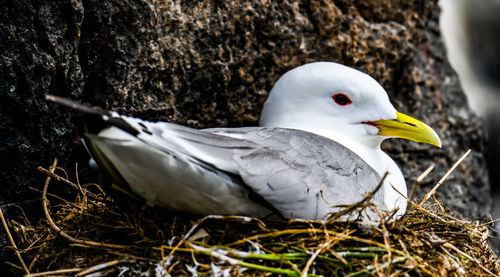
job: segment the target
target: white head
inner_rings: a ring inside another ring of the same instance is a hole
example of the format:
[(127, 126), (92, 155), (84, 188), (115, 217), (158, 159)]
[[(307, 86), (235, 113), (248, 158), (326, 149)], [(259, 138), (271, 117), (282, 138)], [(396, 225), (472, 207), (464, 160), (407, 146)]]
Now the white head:
[[(440, 145), (439, 139), (433, 130), (426, 125), (414, 119), (397, 112), (390, 102), (386, 92), (373, 78), (359, 71), (340, 64), (329, 62), (315, 62), (298, 67), (283, 75), (277, 82), (271, 92), (263, 108), (260, 121), (260, 126), (300, 129), (321, 135), (345, 144), (356, 143), (370, 148), (379, 149), (381, 142), (388, 137), (400, 137), (433, 144)], [(348, 139), (349, 143), (345, 143)]]

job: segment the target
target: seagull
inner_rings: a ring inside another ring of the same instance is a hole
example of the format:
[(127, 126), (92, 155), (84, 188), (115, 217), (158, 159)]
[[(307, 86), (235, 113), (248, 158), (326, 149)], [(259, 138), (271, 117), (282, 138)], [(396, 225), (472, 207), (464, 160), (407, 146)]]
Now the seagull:
[[(440, 139), (434, 130), (427, 125), (409, 116), (396, 111), (382, 86), (370, 76), (352, 68), (334, 62), (316, 62), (300, 66), (285, 73), (274, 85), (264, 105), (258, 127), (195, 129), (169, 122), (152, 122), (107, 111), (53, 95), (46, 95), (46, 99), (78, 110), (97, 123), (95, 130), (85, 133), (85, 143), (91, 155), (101, 169), (109, 175), (113, 181), (128, 186), (151, 205), (164, 207), (170, 210), (203, 215), (239, 215), (263, 218), (274, 214), (285, 218), (324, 220), (344, 207), (359, 202), (370, 193), (374, 193), (370, 200), (382, 212), (393, 212), (398, 216), (405, 213), (407, 188), (402, 172), (396, 164), (380, 147), (383, 140), (393, 137), (408, 139), (441, 147)], [(358, 218), (374, 217), (374, 212), (354, 215)], [(351, 216), (343, 220), (352, 220)]]

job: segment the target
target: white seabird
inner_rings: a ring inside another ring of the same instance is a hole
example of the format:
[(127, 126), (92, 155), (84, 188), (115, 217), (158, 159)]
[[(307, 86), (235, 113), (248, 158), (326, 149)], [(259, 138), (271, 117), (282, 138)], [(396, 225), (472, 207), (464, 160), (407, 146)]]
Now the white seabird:
[(383, 88), (371, 77), (357, 70), (332, 62), (318, 62), (304, 65), (289, 71), (278, 80), (265, 103), (260, 120), (260, 127), (222, 128), (198, 130), (166, 122), (151, 122), (91, 108), (63, 98), (47, 95), (46, 99), (70, 106), (106, 123), (107, 127), (95, 134), (86, 133), (86, 143), (91, 154), (101, 168), (117, 182), (126, 184), (149, 203), (173, 210), (203, 215), (214, 214), (228, 214), (264, 217), (276, 212), (286, 218), (325, 219), (329, 213), (340, 211), (338, 205), (349, 205), (359, 201), (376, 187), (387, 171), (388, 175), (381, 188), (371, 200), (382, 212), (398, 209), (397, 216), (406, 211), (406, 200), (400, 194), (406, 195), (406, 184), (402, 172), (391, 158), (380, 149), (381, 142), (390, 137), (398, 137), (441, 146), (440, 138), (429, 126), (395, 110)]

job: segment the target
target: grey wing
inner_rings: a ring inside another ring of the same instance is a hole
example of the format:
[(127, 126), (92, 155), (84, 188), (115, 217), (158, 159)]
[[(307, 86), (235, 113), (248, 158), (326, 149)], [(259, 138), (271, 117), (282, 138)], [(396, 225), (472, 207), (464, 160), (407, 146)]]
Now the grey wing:
[[(239, 173), (247, 184), (258, 194), (268, 201), (286, 217), (293, 218), (324, 219), (328, 213), (339, 211), (338, 205), (350, 205), (363, 199), (366, 194), (372, 192), (381, 180), (380, 176), (363, 160), (347, 148), (329, 139), (310, 133), (298, 130), (274, 128), (260, 128), (250, 131), (244, 129), (240, 131), (234, 130), (224, 131), (215, 129), (213, 133), (232, 135), (243, 132), (246, 138), (259, 143), (260, 147), (249, 151), (236, 151), (235, 159), (239, 162)], [(378, 206), (384, 208), (383, 194), (381, 189), (371, 200)]]
[[(165, 140), (147, 130), (138, 131), (136, 137), (117, 128), (112, 127), (103, 130), (97, 135), (85, 134), (90, 142), (89, 147), (99, 166), (119, 183), (126, 184), (136, 193), (144, 198), (149, 204), (161, 206), (168, 209), (204, 215), (213, 214), (235, 214), (262, 217), (268, 215), (274, 209), (233, 174), (229, 174), (199, 159), (191, 154), (185, 154), (183, 149), (172, 144), (172, 141)], [(126, 119), (143, 124), (148, 124), (136, 119)]]
[[(337, 205), (349, 205), (360, 201), (367, 193), (372, 192), (380, 181), (380, 176), (367, 164), (353, 152), (332, 140), (310, 133), (298, 130), (258, 127), (225, 129), (213, 129), (197, 130), (169, 123), (148, 123), (146, 127), (152, 136), (143, 135), (143, 139), (167, 151), (175, 149), (224, 171), (241, 177), (245, 184), (287, 218), (324, 219), (328, 213), (338, 211)], [(383, 195), (380, 191), (371, 200), (380, 206), (384, 206)]]

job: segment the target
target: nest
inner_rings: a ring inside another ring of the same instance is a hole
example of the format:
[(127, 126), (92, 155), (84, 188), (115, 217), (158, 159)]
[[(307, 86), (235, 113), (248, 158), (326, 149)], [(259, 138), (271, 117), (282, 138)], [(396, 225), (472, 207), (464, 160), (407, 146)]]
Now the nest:
[[(139, 205), (131, 200), (128, 204), (117, 203), (96, 184), (80, 185), (69, 180), (55, 162), (49, 170), (38, 168), (48, 174), (42, 195), (45, 218), (33, 226), (25, 217), (18, 220), (10, 220), (8, 226), (0, 209), (0, 214), (19, 261), (10, 265), (31, 276), (56, 276), (63, 275), (86, 276), (262, 276), (276, 275), (283, 276), (355, 276), (377, 275), (382, 276), (499, 276), (500, 270), (499, 263), (488, 243), (489, 235), (487, 225), (458, 219), (438, 204), (428, 205), (419, 205), (410, 201), (408, 212), (400, 219), (393, 221), (382, 220), (380, 225), (360, 228), (358, 224), (343, 222), (337, 219), (324, 222), (299, 220), (281, 221), (262, 221), (258, 219), (236, 216), (208, 216), (203, 218), (190, 215), (173, 214)], [(61, 195), (51, 193), (56, 187), (71, 188)]]

